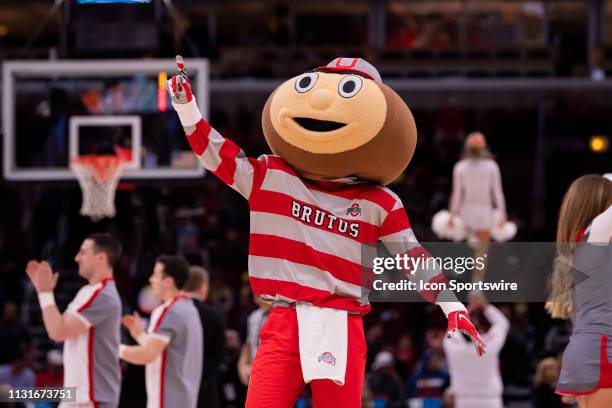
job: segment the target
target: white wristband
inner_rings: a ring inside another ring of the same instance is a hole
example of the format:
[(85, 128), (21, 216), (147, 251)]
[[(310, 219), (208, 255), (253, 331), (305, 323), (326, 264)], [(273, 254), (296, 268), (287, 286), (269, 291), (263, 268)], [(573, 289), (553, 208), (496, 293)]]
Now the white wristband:
[(44, 292), (38, 294), (38, 297), (41, 310), (45, 309), (47, 307), (56, 305), (53, 292)]
[(119, 357), (120, 359), (124, 359), (124, 355), (127, 347), (126, 345), (120, 344), (119, 347)]
[(462, 303), (457, 300), (455, 293), (450, 290), (444, 290), (439, 293), (436, 300), (436, 304), (439, 305), (446, 316), (455, 311), (462, 311), (467, 312), (466, 308)]
[(143, 332), (144, 333), (140, 334), (136, 340), (139, 345), (143, 345), (146, 342), (147, 338), (147, 334)]
[(172, 102), (173, 106), (179, 117), (181, 123), (183, 127), (187, 127), (194, 126), (203, 118), (197, 106), (195, 96), (193, 96), (193, 99), (189, 102), (183, 104), (179, 104)]

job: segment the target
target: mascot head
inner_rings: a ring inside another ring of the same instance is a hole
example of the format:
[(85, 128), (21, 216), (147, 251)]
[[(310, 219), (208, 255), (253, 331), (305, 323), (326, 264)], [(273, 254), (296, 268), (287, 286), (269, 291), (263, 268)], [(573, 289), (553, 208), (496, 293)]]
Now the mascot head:
[(337, 58), (329, 64), (293, 78), (280, 85), (268, 98), (262, 114), (262, 124), (265, 137), (272, 151), (283, 158), (304, 177), (316, 179), (334, 179), (352, 176), (384, 185), (393, 181), (405, 170), (413, 155), (416, 144), (416, 125), (410, 110), (400, 97), (390, 88), (383, 83), (377, 70), (365, 60), (357, 58)]

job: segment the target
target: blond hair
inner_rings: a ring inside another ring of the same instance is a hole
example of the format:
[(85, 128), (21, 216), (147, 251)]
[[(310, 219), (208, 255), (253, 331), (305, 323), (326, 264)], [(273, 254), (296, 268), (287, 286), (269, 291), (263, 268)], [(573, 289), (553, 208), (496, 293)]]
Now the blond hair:
[(482, 159), (489, 158), (487, 159), (494, 158), (488, 149), (485, 137), (481, 132), (473, 132), (468, 134), (465, 140), (463, 152), (462, 159)]
[(552, 317), (566, 319), (571, 316), (573, 306), (571, 298), (571, 292), (574, 282), (571, 270), (572, 256), (579, 233), (588, 227), (595, 217), (606, 210), (612, 203), (612, 183), (601, 175), (591, 174), (577, 178), (570, 186), (565, 195), (561, 206), (557, 230), (557, 256), (552, 277), (552, 288), (550, 300), (546, 304), (546, 309)]

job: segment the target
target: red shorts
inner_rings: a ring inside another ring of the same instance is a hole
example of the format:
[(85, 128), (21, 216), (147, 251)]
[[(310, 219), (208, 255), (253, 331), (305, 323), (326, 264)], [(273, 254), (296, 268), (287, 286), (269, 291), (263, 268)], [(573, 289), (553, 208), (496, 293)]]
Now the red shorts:
[[(288, 307), (273, 307), (260, 333), (260, 344), (252, 368), (246, 403), (246, 408), (292, 408), (301, 395), (305, 387), (301, 367), (298, 343), (298, 329), (296, 311)], [(314, 380), (310, 382), (314, 408), (360, 407), (364, 379), (367, 348), (364, 335), (362, 319), (360, 315), (348, 315), (348, 344), (347, 365), (344, 385), (340, 386), (330, 380)]]

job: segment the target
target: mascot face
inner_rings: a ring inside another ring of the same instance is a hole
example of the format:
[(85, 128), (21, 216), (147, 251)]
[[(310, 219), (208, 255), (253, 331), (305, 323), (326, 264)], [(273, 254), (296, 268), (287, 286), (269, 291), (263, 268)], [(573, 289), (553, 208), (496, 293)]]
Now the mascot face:
[[(410, 161), (416, 145), (416, 127), (411, 112), (399, 96), (387, 86), (370, 78), (380, 78), (373, 67), (363, 60), (347, 59), (354, 62), (349, 68), (339, 63), (346, 59), (338, 58), (326, 67), (294, 77), (280, 85), (269, 98), (264, 108), (262, 122), (265, 137), (273, 152), (283, 158), (303, 176), (316, 179), (331, 179), (352, 176), (382, 184), (388, 184), (400, 175)], [(358, 61), (373, 73), (351, 69)]]

